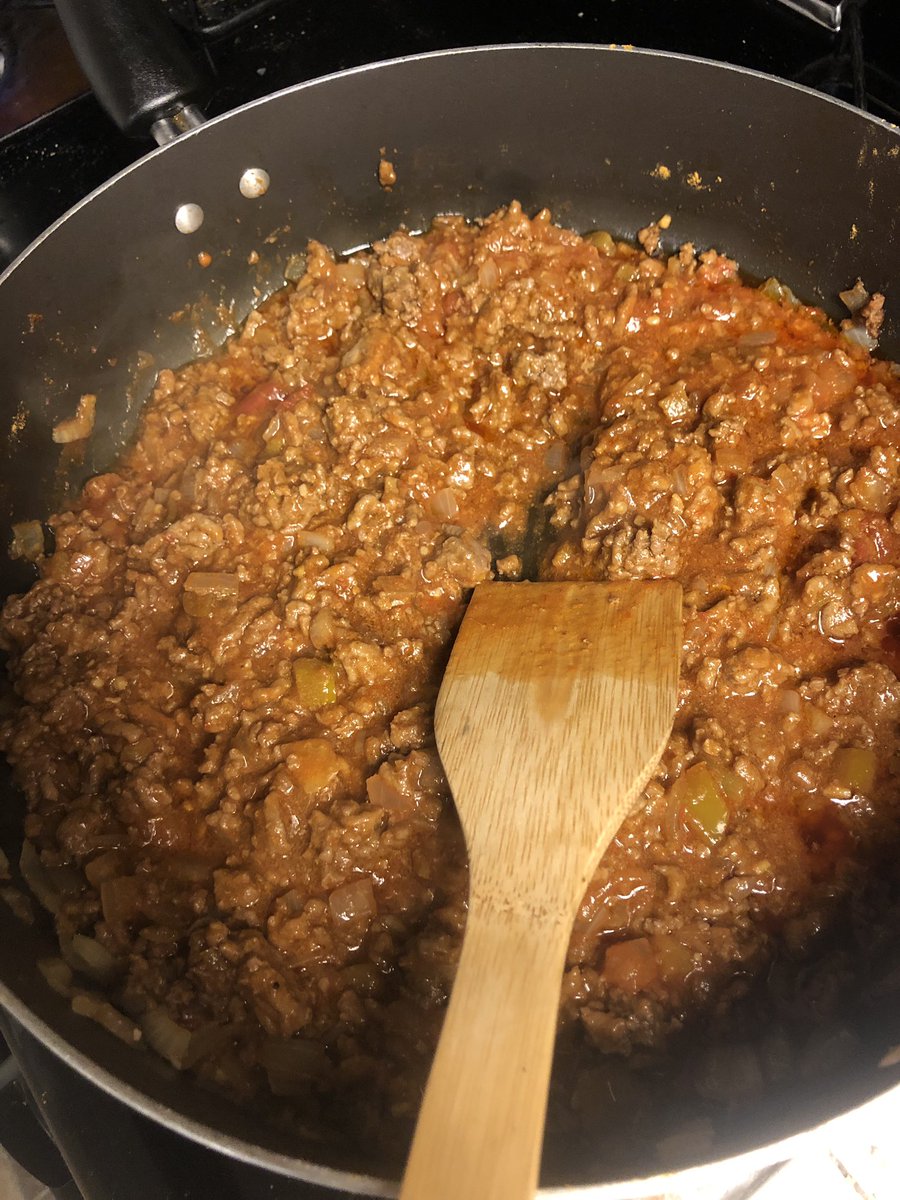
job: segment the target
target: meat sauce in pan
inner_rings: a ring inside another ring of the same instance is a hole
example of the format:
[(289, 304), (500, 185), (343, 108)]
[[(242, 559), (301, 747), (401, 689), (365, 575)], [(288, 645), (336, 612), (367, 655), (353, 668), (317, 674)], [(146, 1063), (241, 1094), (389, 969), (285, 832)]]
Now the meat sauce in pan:
[(562, 1054), (550, 1124), (599, 1119), (608, 1090), (598, 1064), (662, 1054), (682, 1026), (717, 1021), (782, 954), (803, 956), (882, 848), (897, 845), (896, 727), (900, 703), (899, 375), (786, 292), (744, 284), (733, 262), (715, 252), (647, 253), (600, 234), (584, 239), (514, 205), (478, 223), (442, 217), (421, 237), (399, 232), (345, 262), (312, 244), (305, 277), (252, 313), (242, 332), (212, 357), (160, 374), (134, 446), (52, 523), (56, 543), (31, 591), (6, 602), (0, 632), (18, 705), (3, 722), (0, 742), (28, 799), (25, 873), (54, 912), (64, 960), (44, 967), (77, 1007), (202, 1078), (318, 1137), (351, 1127), (358, 1143), (389, 1141), (411, 1126), (452, 981), (465, 922), (467, 870), (463, 842), (434, 747), (431, 714), (443, 664), (471, 588), (487, 578), (680, 579), (686, 592), (683, 671), (675, 730), (638, 811), (624, 824), (586, 892), (570, 945), (560, 1004)]

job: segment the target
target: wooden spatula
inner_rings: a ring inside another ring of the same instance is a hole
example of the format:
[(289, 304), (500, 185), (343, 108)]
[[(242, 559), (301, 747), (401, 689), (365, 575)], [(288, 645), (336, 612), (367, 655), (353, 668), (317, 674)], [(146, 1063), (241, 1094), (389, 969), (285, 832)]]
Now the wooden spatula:
[(435, 727), (438, 748), (462, 822), (470, 859), (469, 910), (461, 959), (437, 1053), (426, 1090), (401, 1191), (401, 1200), (524, 1200), (536, 1191), (563, 966), (575, 913), (599, 859), (650, 776), (669, 737), (676, 705), (681, 641), (681, 587), (668, 581), (605, 585), (590, 583), (487, 583), (476, 588), (452, 652), (436, 706)]

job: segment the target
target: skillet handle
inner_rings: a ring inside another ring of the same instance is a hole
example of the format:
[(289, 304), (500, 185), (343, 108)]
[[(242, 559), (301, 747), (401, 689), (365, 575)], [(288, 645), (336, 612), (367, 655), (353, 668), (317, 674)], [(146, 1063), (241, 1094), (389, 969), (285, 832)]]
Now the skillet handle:
[(204, 97), (209, 88), (208, 78), (179, 35), (158, 0), (56, 0), (56, 7), (73, 50), (100, 103), (123, 132), (134, 137), (152, 134), (162, 144), (204, 120), (194, 103)]

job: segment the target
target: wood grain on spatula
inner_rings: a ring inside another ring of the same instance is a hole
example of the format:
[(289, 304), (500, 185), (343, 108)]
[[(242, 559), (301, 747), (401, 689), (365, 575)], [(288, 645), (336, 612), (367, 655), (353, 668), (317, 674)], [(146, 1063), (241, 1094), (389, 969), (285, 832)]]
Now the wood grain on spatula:
[(681, 640), (681, 588), (672, 582), (623, 583), (486, 584), (476, 588), (452, 652), (437, 703), (435, 725), (438, 748), (464, 829), (470, 864), (469, 912), (457, 977), (422, 1106), (401, 1192), (402, 1200), (524, 1200), (536, 1191), (563, 965), (574, 916), (599, 859), (651, 775), (669, 736), (676, 706)]

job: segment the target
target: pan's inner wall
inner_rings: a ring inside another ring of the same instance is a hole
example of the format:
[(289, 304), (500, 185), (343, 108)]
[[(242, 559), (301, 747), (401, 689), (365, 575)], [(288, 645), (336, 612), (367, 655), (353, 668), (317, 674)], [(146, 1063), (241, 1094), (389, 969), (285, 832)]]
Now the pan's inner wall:
[[(515, 198), (529, 211), (549, 206), (558, 222), (583, 230), (602, 227), (627, 238), (655, 217), (671, 214), (665, 245), (689, 241), (729, 252), (753, 276), (778, 275), (802, 297), (841, 315), (835, 294), (858, 278), (889, 297), (882, 349), (900, 357), (900, 320), (892, 294), (900, 189), (900, 139), (895, 131), (815, 95), (735, 69), (663, 55), (582, 47), (518, 47), (437, 55), (369, 68), (297, 88), (231, 115), (138, 164), (78, 209), (11, 270), (0, 288), (0, 504), (5, 538), (10, 523), (48, 514), (86, 477), (107, 465), (133, 430), (139, 408), (161, 366), (177, 366), (223, 340), (262, 296), (279, 285), (292, 256), (314, 237), (340, 251), (371, 242), (400, 225), (422, 229), (436, 212), (456, 211), (475, 217)], [(24, 927), (2, 907), (0, 977), (14, 998), (105, 1071), (104, 1086), (123, 1081), (168, 1109), (167, 1121), (198, 1121), (215, 1141), (242, 1138), (245, 1152), (315, 1155), (314, 1148), (282, 1145), (274, 1132), (256, 1129), (146, 1056), (125, 1051), (48, 992), (33, 963), (52, 948), (37, 929)], [(761, 1100), (725, 1130), (721, 1149), (730, 1153), (793, 1131), (877, 1092), (890, 1078), (859, 1070), (823, 1087), (814, 1074), (778, 1113)], [(50, 431), (86, 391), (97, 394), (97, 426), (82, 459), (53, 444)], [(272, 184), (261, 199), (245, 199), (237, 184), (248, 167), (265, 167)], [(196, 234), (177, 233), (173, 214), (185, 202), (201, 205), (206, 218)], [(27, 586), (30, 570), (1, 558), (3, 594)], [(3, 848), (15, 860), (15, 799), (4, 804)], [(377, 183), (381, 154), (393, 163), (399, 179), (389, 192)], [(648, 1173), (638, 1144), (632, 1165), (618, 1164), (623, 1176)], [(599, 1178), (603, 1168), (581, 1162), (573, 1182)], [(554, 1176), (571, 1179), (564, 1162), (554, 1163)], [(276, 1164), (308, 1175), (307, 1163)]]

